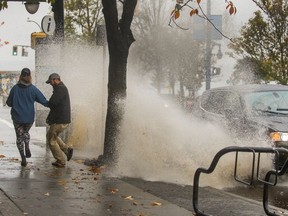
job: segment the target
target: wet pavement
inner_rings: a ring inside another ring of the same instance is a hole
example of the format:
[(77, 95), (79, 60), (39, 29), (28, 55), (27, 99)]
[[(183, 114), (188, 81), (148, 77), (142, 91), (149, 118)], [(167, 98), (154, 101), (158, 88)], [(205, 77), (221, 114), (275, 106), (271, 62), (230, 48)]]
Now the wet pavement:
[(0, 147), (1, 156), (0, 163), (1, 168), (0, 175), (0, 215), (32, 215), (39, 216), (45, 215), (49, 216), (72, 215), (170, 215), (191, 215), (191, 212), (169, 202), (147, 193), (140, 189), (119, 179), (108, 176), (104, 168), (101, 169), (85, 166), (82, 159), (72, 159), (65, 168), (57, 168), (52, 166), (53, 158), (45, 153), (45, 148), (37, 146), (31, 146), (32, 152), (32, 158), (28, 160), (28, 166), (24, 168), (20, 166), (20, 162), (18, 159), (17, 151), (13, 151), (14, 146), (2, 144)]
[[(0, 216), (18, 216), (22, 215), (37, 216), (85, 216), (87, 215), (104, 216), (183, 216), (194, 215), (192, 204), (192, 186), (185, 186), (177, 185), (161, 182), (151, 182), (140, 179), (127, 177), (123, 178), (113, 177), (113, 172), (105, 167), (97, 168), (84, 165), (84, 158), (77, 154), (80, 149), (75, 149), (73, 158), (67, 164), (65, 168), (57, 168), (50, 165), (54, 160), (51, 153), (46, 147), (44, 140), (31, 138), (31, 146), (32, 158), (29, 158), (27, 167), (21, 167), (19, 159), (20, 157), (15, 144), (15, 137), (13, 128), (7, 119), (3, 119), (1, 115), (2, 110), (0, 110)], [(261, 203), (209, 187), (205, 187), (199, 189), (199, 208), (207, 213), (220, 216), (247, 215), (251, 216), (265, 215), (263, 208)], [(281, 209), (276, 209), (277, 214), (282, 215), (288, 215), (288, 212)]]

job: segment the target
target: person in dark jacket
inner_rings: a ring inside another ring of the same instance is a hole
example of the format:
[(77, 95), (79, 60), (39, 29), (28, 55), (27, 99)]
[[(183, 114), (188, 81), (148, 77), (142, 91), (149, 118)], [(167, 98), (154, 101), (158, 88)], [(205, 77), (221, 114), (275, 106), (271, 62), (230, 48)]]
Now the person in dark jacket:
[(63, 142), (63, 141), (59, 136), (68, 126), (71, 122), (71, 115), (70, 100), (69, 93), (67, 88), (61, 80), (60, 76), (56, 73), (51, 73), (46, 83), (51, 85), (53, 88), (53, 93), (49, 101), (49, 105), (50, 111), (47, 117), (46, 121), (49, 126), (46, 137), (51, 151), (56, 161), (51, 164), (57, 167), (65, 167), (66, 163), (66, 160), (64, 156), (65, 154), (68, 162), (70, 160), (73, 154), (73, 148)]
[[(5, 103), (11, 108), (11, 115), (13, 122), (16, 134), (16, 144), (20, 154), (21, 158), (21, 166), (26, 166), (27, 164), (26, 158), (31, 158), (31, 153), (29, 145), (30, 140), (30, 136), (29, 131), (32, 126), (34, 122), (35, 116), (35, 110), (34, 103), (37, 102), (47, 107), (48, 106), (48, 102), (45, 97), (37, 87), (32, 84), (31, 72), (29, 68), (23, 68), (20, 75), (19, 80), (17, 84), (13, 86)], [(25, 148), (25, 154), (23, 153)]]

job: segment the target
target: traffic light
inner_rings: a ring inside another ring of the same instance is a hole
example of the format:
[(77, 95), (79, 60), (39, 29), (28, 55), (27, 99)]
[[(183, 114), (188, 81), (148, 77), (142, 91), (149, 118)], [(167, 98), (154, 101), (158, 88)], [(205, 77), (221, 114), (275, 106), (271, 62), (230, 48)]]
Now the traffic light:
[(22, 56), (24, 57), (28, 57), (28, 52), (26, 48), (27, 47), (22, 47)]
[(221, 68), (217, 67), (212, 67), (211, 70), (211, 74), (212, 76), (219, 75), (220, 75), (221, 71)]
[(12, 53), (13, 56), (17, 56), (18, 54), (18, 47), (17, 46), (13, 46)]

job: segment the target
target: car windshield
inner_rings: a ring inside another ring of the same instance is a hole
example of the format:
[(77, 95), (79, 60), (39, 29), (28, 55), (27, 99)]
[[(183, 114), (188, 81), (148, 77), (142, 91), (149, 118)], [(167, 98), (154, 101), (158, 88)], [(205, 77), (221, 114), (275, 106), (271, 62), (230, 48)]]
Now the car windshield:
[(288, 115), (288, 91), (267, 91), (263, 92), (251, 92), (244, 95), (244, 99), (247, 106), (247, 110), (249, 115), (255, 115), (255, 113), (259, 114), (260, 115), (264, 113), (277, 114), (281, 114)]

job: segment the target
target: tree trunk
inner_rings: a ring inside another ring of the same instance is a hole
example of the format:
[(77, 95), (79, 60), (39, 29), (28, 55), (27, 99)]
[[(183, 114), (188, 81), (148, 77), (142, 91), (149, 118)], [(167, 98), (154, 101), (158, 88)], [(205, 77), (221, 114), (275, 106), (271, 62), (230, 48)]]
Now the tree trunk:
[(104, 149), (103, 159), (107, 163), (114, 163), (117, 159), (117, 135), (119, 134), (121, 123), (124, 113), (126, 94), (126, 83), (127, 61), (131, 44), (135, 41), (132, 33), (130, 29), (131, 23), (133, 19), (134, 11), (137, 1), (138, 0), (123, 0), (123, 10), (121, 20), (118, 21), (118, 17), (117, 4), (116, 0), (102, 0), (104, 18), (106, 27), (108, 48), (109, 52), (108, 84), (108, 98), (106, 122), (105, 128)]

